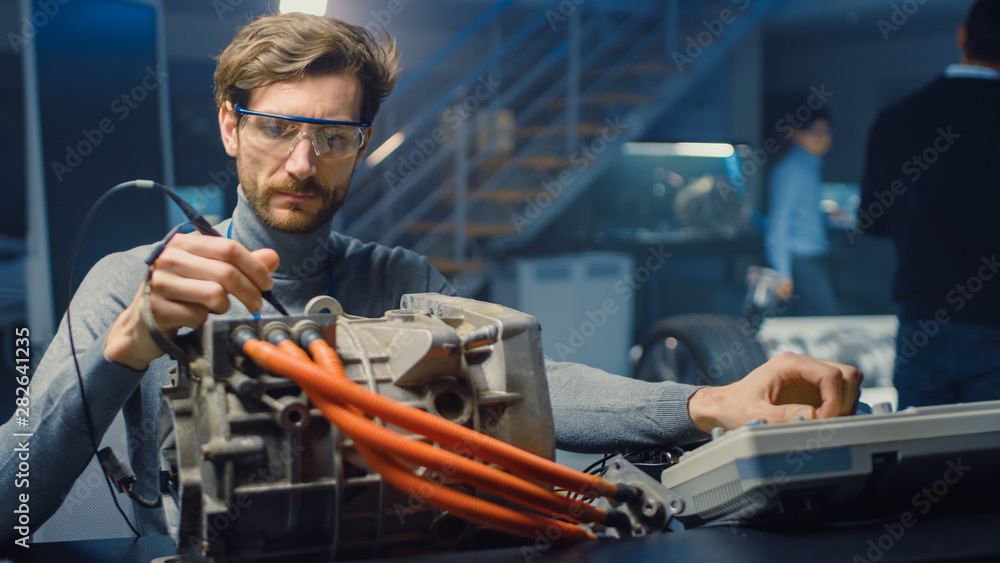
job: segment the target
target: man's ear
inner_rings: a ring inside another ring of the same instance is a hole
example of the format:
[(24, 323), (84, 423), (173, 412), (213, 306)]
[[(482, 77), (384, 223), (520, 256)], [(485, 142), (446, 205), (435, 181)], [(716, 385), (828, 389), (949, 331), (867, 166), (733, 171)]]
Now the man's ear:
[(364, 132), (364, 140), (363, 144), (358, 153), (354, 167), (356, 168), (360, 165), (364, 158), (367, 152), (372, 135), (373, 128), (369, 126)]
[(966, 50), (967, 36), (967, 30), (964, 24), (959, 26), (957, 34), (957, 43), (959, 48), (964, 55)]
[(237, 131), (238, 117), (231, 103), (227, 101), (224, 107), (220, 108), (219, 113), (219, 122), (221, 138), (226, 151), (229, 156), (233, 157), (237, 157), (238, 142)]

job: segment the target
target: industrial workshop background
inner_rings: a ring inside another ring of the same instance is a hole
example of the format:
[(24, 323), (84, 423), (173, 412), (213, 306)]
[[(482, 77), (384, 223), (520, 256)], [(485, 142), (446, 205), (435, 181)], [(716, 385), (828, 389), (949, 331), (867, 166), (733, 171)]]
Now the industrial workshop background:
[[(748, 266), (763, 264), (761, 225), (766, 174), (775, 157), (771, 142), (783, 139), (788, 121), (822, 108), (834, 116), (834, 142), (822, 171), (832, 204), (853, 215), (867, 129), (878, 109), (928, 81), (959, 55), (953, 36), (971, 1), (825, 0), (344, 0), (329, 4), (325, 13), (396, 37), (406, 72), (376, 120), (374, 140), (334, 226), (349, 235), (423, 252), (467, 296), (504, 303), (541, 319), (546, 354), (628, 375), (632, 367), (631, 348), (650, 326), (667, 316), (690, 313), (741, 314)], [(221, 149), (211, 88), (215, 56), (249, 18), (278, 9), (278, 0), (0, 0), (0, 124), (0, 161), (6, 177), (0, 190), (0, 358), (12, 357), (12, 328), (28, 323), (37, 360), (65, 309), (70, 250), (85, 213), (99, 195), (120, 181), (142, 177), (176, 186), (208, 216), (226, 218), (236, 202), (235, 165)], [(887, 242), (853, 234), (848, 225), (830, 224), (833, 280), (845, 315), (891, 314), (889, 287), (894, 260)], [(103, 254), (156, 240), (178, 219), (160, 196), (131, 194), (113, 203), (82, 244), (72, 284)], [(772, 115), (772, 101), (801, 97), (792, 115)], [(7, 418), (14, 405), (3, 404), (0, 413)]]

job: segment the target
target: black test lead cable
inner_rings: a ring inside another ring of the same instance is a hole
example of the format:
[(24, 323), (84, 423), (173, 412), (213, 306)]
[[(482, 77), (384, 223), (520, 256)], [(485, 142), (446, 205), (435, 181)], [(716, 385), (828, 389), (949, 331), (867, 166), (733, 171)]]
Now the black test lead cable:
[[(97, 457), (112, 495), (112, 500), (128, 526), (136, 536), (140, 536), (139, 532), (130, 521), (119, 503), (115, 489), (115, 485), (141, 506), (148, 508), (159, 506), (159, 499), (152, 501), (130, 491), (118, 478), (114, 486), (109, 475), (115, 468), (108, 468), (108, 460), (115, 458), (108, 447), (108, 452), (98, 451), (99, 446), (90, 413), (76, 351), (71, 322), (72, 286), (74, 267), (84, 236), (102, 204), (114, 194), (127, 188), (158, 189), (170, 197), (182, 210), (192, 226), (204, 235), (211, 236), (221, 236), (190, 204), (181, 198), (167, 186), (150, 180), (132, 180), (117, 185), (105, 192), (92, 206), (85, 217), (73, 246), (69, 259), (66, 285), (67, 305), (66, 314), (67, 334), (81, 395), (81, 401), (93, 451), (93, 455)], [(163, 239), (154, 246), (154, 250), (147, 259), (147, 263), (151, 265), (162, 251), (169, 240), (187, 223), (172, 228)], [(287, 311), (269, 291), (262, 291), (262, 297), (272, 304), (282, 315), (289, 316)]]

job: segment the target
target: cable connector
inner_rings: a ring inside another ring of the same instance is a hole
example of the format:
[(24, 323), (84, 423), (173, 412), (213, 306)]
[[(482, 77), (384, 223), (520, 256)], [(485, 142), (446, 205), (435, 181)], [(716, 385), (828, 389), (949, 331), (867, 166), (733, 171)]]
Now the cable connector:
[(623, 483), (616, 483), (617, 491), (614, 496), (614, 500), (624, 503), (637, 503), (643, 499), (643, 492), (641, 488), (631, 485)]
[(101, 450), (97, 454), (99, 462), (103, 472), (112, 482), (118, 491), (125, 494), (141, 506), (145, 508), (160, 508), (162, 501), (160, 498), (152, 499), (148, 499), (140, 495), (132, 490), (132, 485), (136, 482), (136, 478), (129, 468), (120, 462), (110, 447), (106, 447)]
[(134, 474), (119, 461), (110, 447), (106, 447), (98, 452), (98, 460), (103, 471), (108, 478), (112, 481), (119, 492), (128, 494), (132, 485), (136, 480)]

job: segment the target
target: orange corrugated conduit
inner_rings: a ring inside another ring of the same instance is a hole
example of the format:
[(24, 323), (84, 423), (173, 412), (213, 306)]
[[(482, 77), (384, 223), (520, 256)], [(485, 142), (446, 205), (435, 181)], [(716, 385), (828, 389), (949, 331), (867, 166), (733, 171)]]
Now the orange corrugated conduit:
[[(566, 541), (579, 541), (597, 538), (579, 526), (538, 515), (522, 513), (457, 491), (425, 478), (417, 476), (397, 459), (387, 452), (400, 455), (399, 451), (376, 441), (368, 441), (366, 436), (354, 433), (357, 424), (348, 421), (352, 418), (364, 418), (319, 395), (313, 399), (325, 416), (353, 439), (358, 452), (371, 464), (372, 468), (400, 490), (420, 495), (420, 500), (447, 510), (453, 514), (482, 525), (533, 538), (534, 532), (553, 526), (559, 530), (559, 535)], [(432, 463), (425, 464), (417, 460), (419, 464), (441, 471), (440, 467)], [(366, 420), (369, 424), (391, 433), (392, 431)], [(423, 446), (433, 449), (430, 445), (410, 440)], [(512, 480), (517, 478), (507, 475)]]
[[(498, 529), (534, 539), (536, 533), (554, 535), (562, 542), (576, 542), (597, 538), (593, 534), (578, 526), (538, 515), (520, 512), (480, 499), (416, 476), (412, 472), (368, 445), (357, 445), (358, 449), (376, 471), (401, 490), (426, 490), (426, 484), (431, 484), (431, 489), (425, 500), (456, 515), (484, 526)], [(562, 535), (551, 534), (548, 530), (554, 526)]]
[[(243, 351), (261, 367), (297, 381), (328, 420), (353, 439), (358, 452), (389, 482), (402, 490), (422, 491), (423, 500), (473, 522), (528, 537), (551, 527), (558, 529), (560, 541), (571, 542), (597, 538), (591, 532), (574, 524), (539, 515), (520, 512), (457, 491), (417, 475), (403, 463), (404, 459), (525, 506), (575, 522), (607, 523), (609, 514), (589, 504), (556, 494), (524, 479), (540, 481), (590, 496), (616, 496), (618, 488), (598, 477), (573, 470), (462, 426), (372, 392), (350, 381), (335, 350), (321, 338), (315, 338), (309, 345), (312, 358), (289, 338), (276, 345), (249, 337), (243, 344)], [(482, 458), (522, 474), (523, 479), (455, 453), (403, 435), (367, 419), (364, 413), (422, 435), (436, 442), (464, 445)]]
[[(357, 442), (376, 447), (380, 451), (391, 452), (407, 460), (439, 471), (467, 484), (473, 484), (498, 496), (555, 515), (577, 521), (603, 523), (607, 520), (607, 512), (589, 504), (557, 494), (517, 477), (460, 455), (402, 435), (337, 405), (317, 392), (309, 394), (328, 419)], [(325, 367), (341, 364), (333, 350), (323, 341), (317, 341), (309, 347), (319, 363)]]
[(465, 445), (480, 457), (519, 473), (525, 478), (544, 482), (588, 496), (616, 496), (618, 486), (606, 482), (599, 476), (582, 473), (411, 406), (400, 403), (356, 385), (345, 377), (330, 377), (325, 368), (314, 363), (286, 354), (270, 343), (253, 339), (244, 343), (243, 350), (248, 356), (264, 368), (281, 374), (317, 391), (341, 404), (356, 406), (369, 415), (374, 416), (443, 444)]

